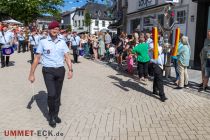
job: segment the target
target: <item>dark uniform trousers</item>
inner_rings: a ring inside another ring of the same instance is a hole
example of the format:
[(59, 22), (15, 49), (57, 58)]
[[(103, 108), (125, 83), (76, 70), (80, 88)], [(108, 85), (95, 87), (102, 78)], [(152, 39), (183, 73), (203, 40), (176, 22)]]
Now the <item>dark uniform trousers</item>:
[(165, 96), (163, 84), (163, 71), (160, 67), (159, 65), (153, 63), (154, 80), (153, 83), (153, 93), (157, 93), (158, 90), (159, 92), (160, 97), (164, 98)]
[(26, 51), (29, 51), (28, 43), (27, 38), (24, 42)]
[(1, 55), (0, 53), (1, 59), (1, 66), (5, 66), (5, 57), (6, 59), (6, 64), (8, 67), (9, 63), (10, 56), (4, 56), (2, 52), (2, 45), (0, 45), (0, 49), (1, 53), (0, 51)]
[(47, 88), (48, 96), (48, 101), (49, 115), (52, 116), (58, 116), (60, 105), (61, 89), (62, 91), (63, 82), (65, 74), (65, 69), (64, 67), (54, 68), (47, 67), (43, 67), (42, 70), (43, 75), (45, 83)]
[(33, 50), (34, 45), (32, 45), (30, 46), (31, 58), (31, 65), (33, 63), (34, 59), (34, 48)]
[(149, 62), (138, 62), (138, 70), (139, 78), (142, 78), (144, 75), (144, 78), (148, 78), (148, 66)]
[(75, 64), (76, 63), (78, 62), (78, 46), (72, 46), (73, 54)]
[(25, 42), (23, 39), (23, 41), (19, 41), (18, 50), (19, 53), (21, 50), (22, 47), (22, 51), (25, 52), (26, 50), (26, 49), (25, 45), (26, 47)]

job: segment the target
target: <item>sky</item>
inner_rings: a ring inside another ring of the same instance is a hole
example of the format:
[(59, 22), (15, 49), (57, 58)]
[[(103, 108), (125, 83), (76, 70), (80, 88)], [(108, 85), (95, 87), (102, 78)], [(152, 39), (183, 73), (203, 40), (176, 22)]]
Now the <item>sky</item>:
[[(65, 0), (65, 2), (64, 7), (61, 7), (61, 8), (63, 12), (66, 11), (70, 11), (82, 6), (86, 4), (87, 0)], [(104, 3), (103, 0), (97, 0), (98, 2), (103, 4)], [(77, 2), (78, 1), (80, 2)]]

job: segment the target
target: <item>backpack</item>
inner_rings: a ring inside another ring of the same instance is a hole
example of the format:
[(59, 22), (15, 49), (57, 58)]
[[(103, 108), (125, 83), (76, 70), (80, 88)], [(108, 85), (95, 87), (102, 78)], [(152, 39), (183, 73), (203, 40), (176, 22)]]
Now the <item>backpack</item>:
[(117, 35), (113, 37), (112, 40), (112, 44), (117, 45), (120, 41), (120, 39)]

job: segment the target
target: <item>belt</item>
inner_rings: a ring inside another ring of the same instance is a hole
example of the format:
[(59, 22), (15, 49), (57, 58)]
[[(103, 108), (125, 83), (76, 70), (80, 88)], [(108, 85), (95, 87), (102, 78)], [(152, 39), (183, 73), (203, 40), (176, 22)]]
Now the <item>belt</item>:
[(57, 69), (64, 68), (64, 66), (60, 66), (62, 67), (44, 67), (42, 68), (49, 69)]

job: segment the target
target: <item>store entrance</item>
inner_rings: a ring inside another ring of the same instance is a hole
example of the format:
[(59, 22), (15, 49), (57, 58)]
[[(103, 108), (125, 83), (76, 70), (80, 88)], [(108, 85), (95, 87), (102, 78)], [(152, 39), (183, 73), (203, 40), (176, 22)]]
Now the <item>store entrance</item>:
[[(203, 48), (205, 37), (206, 39), (207, 33), (207, 29), (209, 28), (210, 30), (210, 2), (206, 3), (199, 3), (198, 1), (197, 13), (196, 30), (195, 44), (194, 48), (195, 46), (194, 57), (194, 64), (193, 68), (196, 69), (200, 69), (200, 53), (202, 48)], [(192, 45), (191, 47), (193, 47)]]

